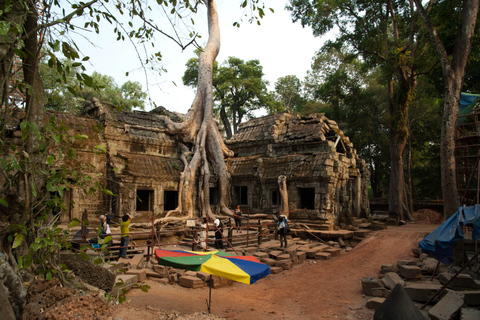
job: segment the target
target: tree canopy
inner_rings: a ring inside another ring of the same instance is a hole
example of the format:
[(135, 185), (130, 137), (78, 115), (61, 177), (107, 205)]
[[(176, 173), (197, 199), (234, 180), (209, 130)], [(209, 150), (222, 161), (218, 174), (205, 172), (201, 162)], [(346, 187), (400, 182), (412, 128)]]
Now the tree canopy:
[(123, 85), (119, 86), (111, 76), (105, 75), (95, 72), (90, 76), (92, 80), (92, 86), (85, 85), (74, 76), (80, 71), (72, 66), (72, 62), (67, 60), (62, 64), (68, 64), (68, 68), (66, 68), (65, 77), (59, 77), (56, 69), (52, 69), (45, 63), (40, 66), (41, 77), (45, 87), (46, 99), (45, 109), (64, 111), (75, 113), (81, 109), (86, 101), (94, 97), (98, 98), (102, 103), (106, 103), (114, 106), (121, 110), (131, 110), (135, 108), (145, 110), (145, 100), (148, 94), (142, 90), (142, 85), (136, 81), (127, 81)]
[[(239, 58), (234, 57), (230, 57), (220, 65), (214, 63), (213, 75), (214, 100), (216, 104), (215, 109), (219, 114), (225, 130), (228, 139), (237, 132), (238, 126), (245, 118), (249, 118), (253, 116), (253, 111), (263, 107), (267, 107), (273, 103), (268, 94), (267, 89), (268, 81), (263, 78), (263, 68), (260, 64), (259, 60), (253, 60), (245, 61)], [(196, 87), (198, 79), (198, 58), (191, 58), (186, 64), (187, 68), (182, 79), (185, 86)]]
[[(342, 48), (347, 55), (359, 55), (368, 67), (377, 67), (382, 72), (386, 87), (389, 114), (390, 166), (389, 211), (393, 217), (403, 218), (404, 189), (403, 154), (408, 136), (408, 112), (417, 86), (418, 76), (434, 67), (436, 62), (428, 50), (428, 44), (422, 36), (422, 26), (417, 17), (414, 6), (404, 1), (325, 1), (291, 0), (287, 8), (292, 11), (293, 21), (298, 21), (311, 27), (314, 35), (320, 36), (335, 28), (339, 31), (339, 35), (333, 40), (327, 43), (325, 47), (333, 47)], [(335, 79), (329, 79), (337, 82), (337, 86), (344, 85), (346, 73), (334, 73)]]

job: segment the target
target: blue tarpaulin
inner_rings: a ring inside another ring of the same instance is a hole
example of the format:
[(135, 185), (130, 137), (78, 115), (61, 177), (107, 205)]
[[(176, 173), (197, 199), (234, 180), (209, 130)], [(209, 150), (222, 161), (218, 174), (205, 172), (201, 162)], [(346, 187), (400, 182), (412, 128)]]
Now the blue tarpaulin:
[(480, 235), (480, 205), (476, 205), (469, 207), (463, 206), (453, 215), (428, 235), (419, 243), (419, 247), (425, 253), (443, 263), (447, 265), (451, 264), (453, 260), (452, 255), (452, 251), (455, 244), (459, 241), (464, 238), (463, 230), (462, 227), (470, 224), (473, 226), (472, 237), (473, 240), (477, 240)]
[(459, 109), (460, 111), (476, 102), (480, 97), (480, 95), (461, 92), (461, 97), (459, 105)]

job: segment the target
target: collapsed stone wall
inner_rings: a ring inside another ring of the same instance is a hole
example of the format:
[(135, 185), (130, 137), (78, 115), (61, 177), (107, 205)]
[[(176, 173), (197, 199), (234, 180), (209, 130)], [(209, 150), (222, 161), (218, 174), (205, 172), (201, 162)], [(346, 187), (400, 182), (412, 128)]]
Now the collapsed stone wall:
[[(280, 200), (278, 178), (282, 175), (286, 177), (288, 194), (288, 206), (292, 212), (291, 218), (323, 221), (332, 225), (347, 223), (354, 217), (367, 217), (369, 213), (368, 191), (369, 171), (365, 161), (359, 158), (352, 144), (335, 122), (320, 114), (303, 117), (283, 113), (251, 120), (240, 125), (239, 130), (226, 144), (236, 155), (225, 161), (232, 175), (232, 208), (240, 203), (247, 213), (275, 213), (279, 211)], [(90, 104), (86, 105), (81, 116), (57, 112), (45, 113), (45, 122), (54, 114), (58, 123), (63, 122), (68, 128), (68, 135), (83, 134), (89, 138), (75, 142), (76, 157), (65, 162), (67, 166), (78, 168), (84, 166), (84, 174), (90, 176), (92, 185), (96, 183), (112, 191), (114, 195), (86, 192), (79, 188), (73, 188), (65, 193), (61, 220), (81, 219), (85, 210), (91, 219), (107, 213), (118, 220), (126, 213), (134, 214), (136, 221), (150, 221), (152, 215), (156, 218), (162, 217), (167, 211), (175, 209), (178, 199), (178, 185), (183, 167), (179, 157), (188, 147), (177, 136), (167, 134), (159, 112), (117, 111), (94, 98)], [(210, 184), (213, 201), (216, 185), (216, 176), (212, 175)]]
[(335, 225), (347, 223), (355, 217), (365, 218), (369, 216), (368, 186), (370, 177), (369, 169), (364, 160), (359, 158), (353, 145), (333, 121), (328, 119), (322, 114), (316, 114), (305, 117), (296, 116), (284, 113), (252, 120), (240, 126), (238, 132), (227, 144), (235, 153), (236, 157), (226, 160), (232, 172), (234, 203), (243, 202), (236, 194), (235, 189), (243, 188), (247, 190), (248, 208), (254, 211), (275, 213), (281, 208), (274, 193), (278, 190), (278, 176), (286, 176), (290, 218), (297, 219), (320, 220), (325, 223)]

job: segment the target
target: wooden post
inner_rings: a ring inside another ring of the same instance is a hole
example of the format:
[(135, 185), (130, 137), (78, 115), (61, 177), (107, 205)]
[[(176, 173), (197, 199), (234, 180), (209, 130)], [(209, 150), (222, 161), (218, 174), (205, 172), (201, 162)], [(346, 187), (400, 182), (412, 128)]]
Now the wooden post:
[(231, 222), (231, 218), (229, 218), (230, 226), (230, 228), (228, 230), (228, 240), (232, 246), (233, 249), (233, 241), (232, 243), (233, 237), (233, 227)]
[(249, 212), (249, 208), (247, 208), (247, 231), (246, 229), (247, 233), (247, 248), (249, 245), (249, 228), (250, 226), (249, 221), (249, 217), (250, 213)]
[(275, 226), (274, 239), (277, 240), (278, 240), (278, 223), (276, 223)]
[(85, 222), (88, 222), (88, 214), (86, 208), (82, 216), (82, 234), (83, 244), (85, 245), (87, 241), (86, 238), (87, 238), (87, 234), (86, 230), (87, 228)]
[(198, 233), (195, 229), (193, 232), (192, 230), (193, 240), (192, 247), (192, 251), (197, 251), (197, 247)]
[(261, 222), (259, 218), (258, 220), (258, 226), (259, 224), (258, 231), (258, 245), (261, 245), (263, 240), (263, 232)]

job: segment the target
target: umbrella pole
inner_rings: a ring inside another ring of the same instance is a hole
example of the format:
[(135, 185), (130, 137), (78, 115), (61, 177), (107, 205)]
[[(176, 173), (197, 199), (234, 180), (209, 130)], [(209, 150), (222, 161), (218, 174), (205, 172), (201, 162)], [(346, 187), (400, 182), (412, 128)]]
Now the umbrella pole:
[(213, 282), (212, 280), (212, 276), (211, 273), (208, 281), (209, 289), (209, 299), (206, 301), (208, 313), (210, 314), (211, 310), (211, 291)]

